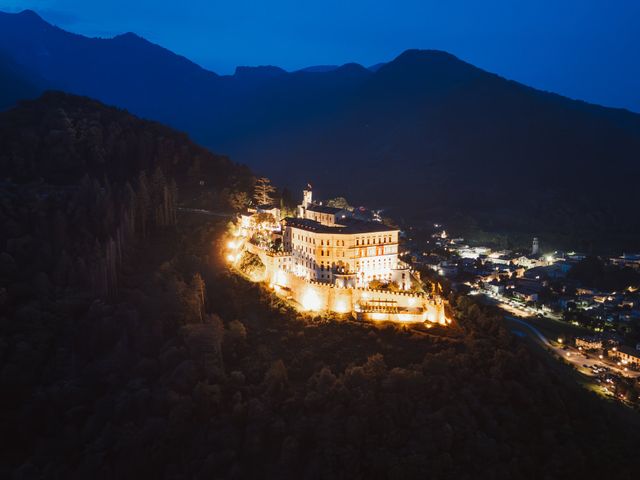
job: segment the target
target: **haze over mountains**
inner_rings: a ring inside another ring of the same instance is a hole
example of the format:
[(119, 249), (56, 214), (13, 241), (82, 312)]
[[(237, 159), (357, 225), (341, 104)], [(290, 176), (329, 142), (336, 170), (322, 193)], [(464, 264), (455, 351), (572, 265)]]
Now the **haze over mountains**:
[(238, 68), (234, 76), (219, 76), (174, 53), (130, 33), (110, 39), (93, 39), (66, 32), (45, 22), (33, 12), (0, 15), (1, 82), (17, 85), (15, 92), (0, 98), (0, 105), (50, 87), (93, 97), (188, 132), (196, 141), (272, 177), (278, 184), (296, 189), (310, 181), (325, 196), (343, 194), (354, 202), (392, 208), (407, 218), (436, 220), (473, 219), (484, 229), (538, 234), (565, 233), (567, 243), (588, 239), (576, 249), (614, 238), (626, 247), (638, 246), (640, 228), (635, 187), (640, 170), (640, 116), (627, 111), (605, 108), (542, 92), (479, 69), (445, 52), (409, 50), (388, 63), (367, 68), (357, 64), (312, 67), (291, 73), (276, 67)]

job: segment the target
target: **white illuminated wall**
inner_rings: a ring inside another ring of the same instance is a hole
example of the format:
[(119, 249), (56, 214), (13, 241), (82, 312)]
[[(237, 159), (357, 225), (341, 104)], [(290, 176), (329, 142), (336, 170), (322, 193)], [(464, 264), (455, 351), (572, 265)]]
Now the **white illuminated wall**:
[[(288, 226), (285, 230), (285, 249), (291, 252), (293, 259), (292, 271), (297, 275), (304, 278), (330, 283), (334, 281), (331, 271), (335, 268), (344, 269), (345, 273), (355, 273), (358, 285), (363, 286), (372, 280), (395, 281), (396, 273), (399, 266), (398, 257), (398, 231), (355, 234), (344, 234), (320, 233), (292, 226)], [(405, 281), (409, 283), (408, 276)]]

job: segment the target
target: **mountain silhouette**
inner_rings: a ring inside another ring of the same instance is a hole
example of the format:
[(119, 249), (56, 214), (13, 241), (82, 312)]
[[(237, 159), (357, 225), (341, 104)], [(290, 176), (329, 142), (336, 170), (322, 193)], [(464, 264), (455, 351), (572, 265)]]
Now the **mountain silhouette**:
[(23, 67), (14, 62), (12, 58), (0, 50), (0, 111), (15, 104), (16, 100), (35, 97), (39, 95), (48, 83)]
[(635, 212), (637, 197), (634, 184), (640, 173), (640, 116), (625, 110), (602, 107), (537, 90), (479, 69), (444, 51), (410, 49), (391, 61), (368, 68), (354, 63), (331, 68), (313, 67), (289, 73), (277, 67), (239, 67), (233, 75), (220, 76), (132, 33), (108, 39), (86, 38), (52, 26), (30, 11), (19, 14), (0, 14), (0, 46), (15, 63), (48, 81), (53, 87), (95, 98), (188, 132), (199, 143), (223, 153), (294, 190), (311, 181), (323, 196), (346, 195), (352, 202), (393, 209), (398, 216), (415, 220), (473, 223), (484, 230), (563, 235), (559, 242), (587, 248), (594, 244), (618, 241), (628, 248), (640, 246), (640, 218)]

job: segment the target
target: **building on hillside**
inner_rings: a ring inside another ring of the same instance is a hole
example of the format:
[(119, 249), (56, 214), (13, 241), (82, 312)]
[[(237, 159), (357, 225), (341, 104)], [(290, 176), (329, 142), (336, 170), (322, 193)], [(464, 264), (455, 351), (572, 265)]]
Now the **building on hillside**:
[(618, 359), (622, 365), (632, 365), (636, 367), (640, 367), (640, 351), (626, 346), (620, 346), (615, 348), (608, 351), (608, 354), (610, 357)]
[(395, 283), (400, 290), (408, 290), (412, 285), (410, 267), (398, 258), (400, 229), (387, 226), (380, 222), (367, 222), (352, 218), (346, 210), (323, 206), (313, 203), (311, 189), (306, 189), (303, 194), (303, 202), (298, 208), (298, 218), (284, 218), (284, 232), (283, 241), (284, 249), (292, 255), (292, 274), (311, 280), (343, 286), (366, 287), (370, 282)]
[(610, 258), (610, 262), (614, 265), (621, 267), (628, 267), (633, 268), (640, 271), (640, 254), (637, 253), (633, 254), (628, 254), (626, 253), (622, 255), (623, 256)]
[(505, 290), (505, 285), (501, 284), (494, 280), (485, 285), (485, 289), (494, 295), (503, 294)]
[(339, 224), (339, 220), (344, 219), (348, 217), (352, 217), (352, 213), (348, 210), (327, 206), (313, 201), (313, 197), (311, 188), (309, 185), (303, 192), (303, 201), (297, 208), (297, 218), (310, 220), (329, 226), (334, 226)]
[(354, 217), (350, 211), (330, 207), (314, 202), (311, 189), (304, 190), (302, 204), (297, 207), (297, 216), (281, 219), (279, 231), (274, 231), (263, 215), (276, 213), (263, 208), (241, 214), (233, 239), (229, 241), (227, 259), (253, 281), (268, 283), (275, 292), (293, 302), (306, 311), (331, 311), (339, 313), (350, 313), (358, 319), (415, 322), (450, 323), (445, 314), (445, 301), (434, 288), (431, 292), (421, 291), (419, 278), (404, 261), (399, 258), (400, 230), (378, 221), (364, 221)]
[(538, 292), (528, 287), (522, 286), (516, 286), (512, 291), (512, 295), (516, 298), (524, 302), (537, 302), (539, 297)]
[(598, 350), (602, 349), (603, 343), (601, 338), (591, 336), (593, 337), (576, 337), (575, 342), (576, 346), (585, 350)]
[(539, 256), (540, 254), (540, 247), (539, 240), (536, 236), (535, 238), (534, 236), (532, 244), (531, 255), (535, 256)]
[(270, 215), (278, 222), (280, 222), (282, 218), (281, 215), (281, 209), (274, 205), (260, 205), (256, 207), (257, 212), (265, 214)]
[(257, 223), (262, 223), (264, 227), (272, 231), (281, 231), (281, 209), (273, 205), (260, 205), (260, 206), (248, 208), (239, 214), (239, 222), (241, 227), (247, 230), (255, 227)]
[(457, 263), (448, 261), (443, 261), (437, 266), (437, 270), (438, 274), (447, 277), (455, 277), (459, 272), (459, 267)]

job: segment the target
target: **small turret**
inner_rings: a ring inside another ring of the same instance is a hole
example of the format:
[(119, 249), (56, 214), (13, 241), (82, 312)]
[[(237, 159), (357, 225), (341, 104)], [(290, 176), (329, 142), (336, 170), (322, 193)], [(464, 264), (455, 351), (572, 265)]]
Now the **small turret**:
[(306, 189), (303, 190), (303, 199), (302, 206), (306, 209), (311, 203), (312, 205), (312, 189), (310, 184), (308, 184)]
[(303, 191), (303, 200), (301, 204), (297, 206), (298, 212), (298, 218), (305, 218), (306, 216), (305, 212), (308, 207), (313, 203), (312, 196), (312, 188), (310, 184), (306, 185), (308, 186)]
[(534, 255), (538, 255), (540, 254), (540, 250), (539, 241), (537, 237), (534, 237), (533, 240), (531, 254)]

